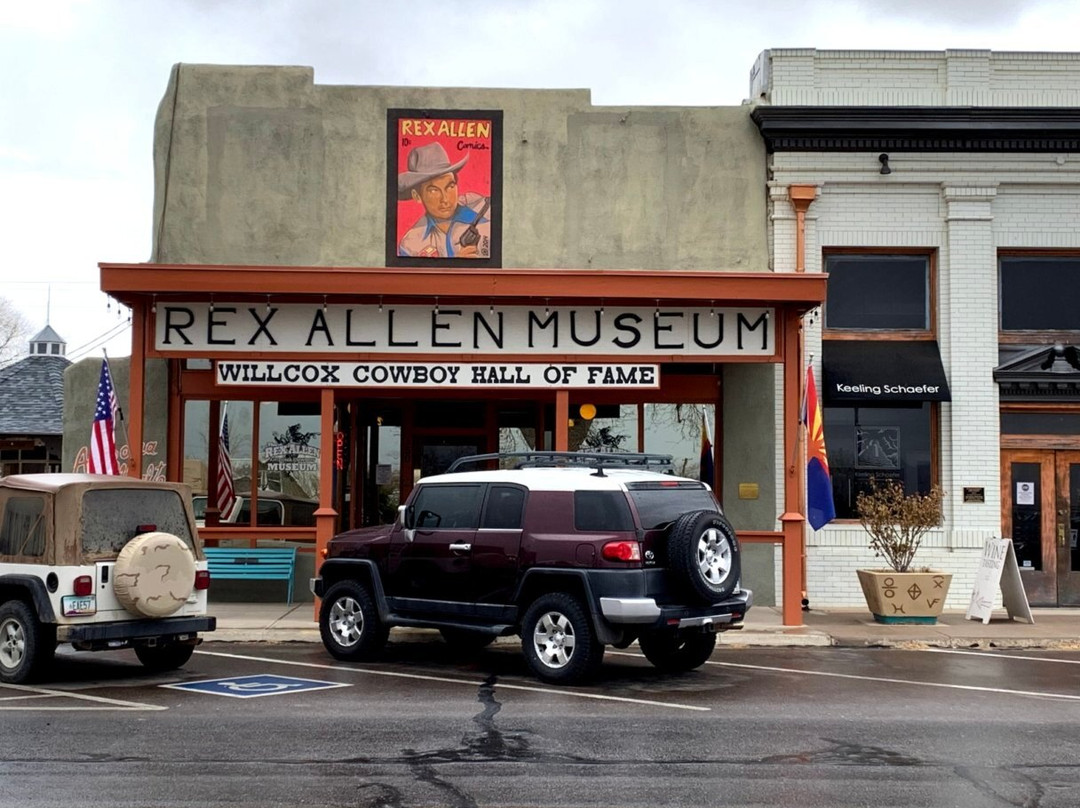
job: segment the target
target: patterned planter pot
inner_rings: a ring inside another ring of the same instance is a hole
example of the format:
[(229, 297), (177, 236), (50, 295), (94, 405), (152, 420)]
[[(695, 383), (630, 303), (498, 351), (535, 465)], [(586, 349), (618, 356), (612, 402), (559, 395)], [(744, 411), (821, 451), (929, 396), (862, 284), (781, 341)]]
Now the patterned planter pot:
[(943, 609), (953, 574), (937, 571), (900, 573), (890, 570), (860, 570), (857, 573), (869, 609), (877, 622), (896, 624), (935, 623)]

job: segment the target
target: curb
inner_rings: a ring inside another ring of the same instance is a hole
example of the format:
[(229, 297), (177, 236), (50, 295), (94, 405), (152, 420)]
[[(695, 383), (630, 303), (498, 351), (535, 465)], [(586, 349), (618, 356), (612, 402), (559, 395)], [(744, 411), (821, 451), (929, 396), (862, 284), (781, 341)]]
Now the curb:
[[(820, 631), (802, 634), (761, 631), (726, 632), (718, 640), (718, 647), (738, 648), (747, 647), (777, 647), (888, 648), (914, 650), (929, 648), (956, 649), (1033, 649), (1080, 650), (1080, 640), (1074, 637), (1044, 638), (931, 637), (898, 639), (884, 636), (850, 637), (836, 637)], [(322, 643), (318, 628), (280, 628), (226, 627), (200, 636), (205, 642), (262, 643)], [(391, 631), (390, 641), (407, 642), (435, 640), (438, 635), (436, 630), (396, 628)], [(519, 637), (499, 637), (496, 642), (500, 644), (519, 644)]]

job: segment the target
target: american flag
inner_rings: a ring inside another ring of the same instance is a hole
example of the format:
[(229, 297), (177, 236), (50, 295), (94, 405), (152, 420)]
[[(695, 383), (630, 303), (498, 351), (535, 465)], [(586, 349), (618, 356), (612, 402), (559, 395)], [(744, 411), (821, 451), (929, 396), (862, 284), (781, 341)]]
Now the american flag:
[(221, 420), (219, 462), (215, 488), (217, 506), (222, 520), (226, 519), (236, 504), (236, 497), (230, 453), (229, 440), (229, 432), (226, 406), (223, 410)]
[(114, 431), (114, 427), (118, 406), (107, 359), (102, 364), (90, 443), (89, 472), (96, 474), (118, 475), (120, 471), (118, 466)]

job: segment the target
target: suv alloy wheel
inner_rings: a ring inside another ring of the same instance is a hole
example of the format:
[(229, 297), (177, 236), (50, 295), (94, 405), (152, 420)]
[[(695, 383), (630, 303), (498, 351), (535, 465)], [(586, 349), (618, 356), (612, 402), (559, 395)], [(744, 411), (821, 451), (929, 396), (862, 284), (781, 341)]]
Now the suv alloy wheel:
[(602, 660), (604, 647), (595, 634), (585, 610), (577, 597), (564, 593), (558, 592), (540, 596), (527, 610), (522, 625), (522, 645), (527, 662), (534, 673), (541, 679), (550, 683), (563, 684), (585, 680), (596, 672)]
[(0, 604), (0, 681), (11, 684), (26, 682), (51, 659), (55, 651), (55, 641), (49, 638), (50, 628), (39, 623), (28, 606), (20, 600), (11, 600)]
[(737, 587), (741, 574), (741, 566), (737, 540), (733, 529), (724, 516), (712, 511), (687, 512), (678, 518), (671, 529), (668, 548), (670, 566), (689, 585), (690, 593), (698, 603), (706, 604), (730, 597)]
[(319, 620), (321, 638), (329, 652), (336, 658), (349, 661), (365, 661), (376, 658), (382, 650), (388, 637), (388, 630), (382, 623), (369, 592), (363, 584), (353, 581), (342, 581), (331, 587), (322, 603)]

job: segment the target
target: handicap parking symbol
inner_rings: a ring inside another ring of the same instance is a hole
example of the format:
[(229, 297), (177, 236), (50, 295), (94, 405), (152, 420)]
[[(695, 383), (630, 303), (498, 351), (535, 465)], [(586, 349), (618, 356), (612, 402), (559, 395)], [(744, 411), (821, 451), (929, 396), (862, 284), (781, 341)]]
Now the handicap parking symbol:
[(351, 686), (347, 684), (266, 674), (259, 674), (175, 684), (162, 685), (162, 687), (240, 698), (251, 698)]

